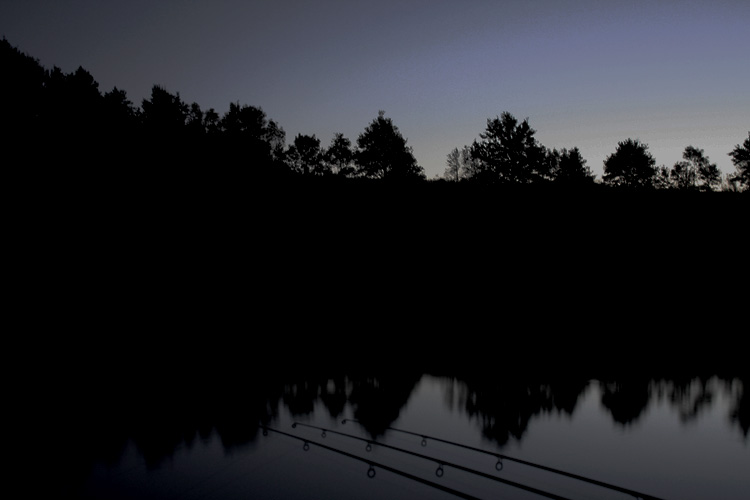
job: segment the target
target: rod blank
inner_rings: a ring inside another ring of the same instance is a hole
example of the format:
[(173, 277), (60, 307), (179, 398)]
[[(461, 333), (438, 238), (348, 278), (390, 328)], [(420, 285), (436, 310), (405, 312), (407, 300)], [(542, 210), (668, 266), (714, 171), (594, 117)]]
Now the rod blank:
[[(406, 430), (390, 427), (386, 427), (386, 429), (422, 438), (421, 446), (426, 446), (428, 439), (496, 457), (498, 461), (495, 467), (497, 471), (502, 470), (502, 464), (501, 460), (506, 460), (521, 464), (595, 485), (615, 491), (628, 494), (642, 500), (663, 500), (663, 499), (649, 495), (633, 490), (579, 475), (542, 465), (490, 451), (443, 439)], [(361, 425), (361, 422), (353, 419), (344, 419), (341, 423), (351, 422), (356, 423)]]
[(443, 467), (446, 466), (469, 473), (476, 475), (520, 489), (548, 498), (556, 500), (570, 500), (568, 498), (513, 481), (495, 476), (458, 464), (441, 460), (422, 454), (380, 442), (359, 437), (333, 430), (327, 429), (313, 425), (298, 422), (294, 422), (292, 427), (302, 426), (319, 430), (325, 433), (329, 433), (343, 436), (351, 439), (365, 442), (369, 445), (374, 444), (383, 448), (390, 449), (422, 459), (434, 462), (439, 466), (435, 471), (436, 477), (443, 477), (444, 473)]
[(480, 500), (479, 498), (454, 489), (438, 483), (421, 478), (400, 470), (377, 462), (362, 458), (358, 456), (318, 442), (313, 441), (279, 430), (265, 426), (260, 426), (265, 432), (270, 431), (294, 439), (302, 441), (309, 447), (311, 444), (358, 461), (366, 463), (369, 467), (367, 473), (368, 478), (374, 478), (376, 474), (375, 467), (385, 470), (406, 478), (468, 500)]

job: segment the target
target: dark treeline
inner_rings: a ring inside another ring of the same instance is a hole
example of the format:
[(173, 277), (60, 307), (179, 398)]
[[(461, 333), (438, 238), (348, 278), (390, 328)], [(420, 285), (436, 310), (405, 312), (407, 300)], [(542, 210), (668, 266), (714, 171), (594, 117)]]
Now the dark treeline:
[[(260, 314), (271, 314), (297, 324), (327, 321), (341, 327), (355, 318), (372, 318), (367, 324), (389, 325), (387, 318), (413, 317), (415, 329), (424, 330), (423, 320), (450, 312), (456, 325), (481, 325), (481, 317), (543, 320), (546, 326), (585, 316), (587, 326), (597, 329), (597, 318), (619, 318), (616, 324), (653, 324), (653, 316), (673, 324), (727, 325), (740, 311), (740, 294), (725, 293), (729, 283), (743, 284), (747, 195), (713, 191), (716, 170), (697, 148), (687, 148), (684, 166), (660, 176), (644, 144), (624, 140), (606, 161), (604, 183), (596, 183), (577, 148), (551, 152), (538, 143), (529, 124), (506, 113), (487, 122), (487, 129), (471, 146), (450, 154), (447, 180), (429, 182), (394, 123), (381, 112), (353, 142), (338, 133), (326, 149), (315, 136), (298, 135), (288, 145), (282, 127), (258, 108), (233, 102), (224, 114), (189, 103), (158, 85), (138, 108), (117, 87), (103, 94), (94, 78), (82, 67), (68, 74), (55, 67), (50, 71), (3, 39), (0, 46), (3, 164), (9, 187), (17, 196), (13, 220), (23, 236), (16, 239), (53, 296), (73, 283), (88, 294), (102, 318), (128, 305), (127, 322), (139, 314), (186, 311), (211, 318), (209, 303), (224, 309), (251, 294)], [(731, 153), (737, 169), (737, 186), (746, 190), (750, 138)], [(658, 177), (685, 189), (652, 189)], [(205, 301), (199, 309), (186, 305)]]
[[(498, 117), (487, 121), (486, 131), (480, 134), (481, 140), (461, 149), (455, 148), (448, 155), (444, 179), (454, 181), (468, 181), (514, 185), (551, 183), (560, 186), (581, 188), (593, 186), (596, 177), (586, 163), (577, 147), (559, 150), (548, 150), (534, 138), (535, 130), (529, 126), (528, 120), (519, 123), (517, 119), (507, 112)], [(747, 191), (750, 186), (748, 172), (750, 145), (750, 131), (748, 139), (728, 153), (737, 171), (723, 178), (717, 166), (706, 157), (704, 151), (693, 146), (687, 146), (683, 154), (683, 159), (670, 168), (663, 166), (657, 167), (655, 160), (648, 150), (648, 145), (632, 139), (621, 141), (614, 152), (605, 159), (602, 183), (606, 186), (636, 190), (657, 189), (661, 190), (702, 191)]]
[[(72, 176), (84, 169), (96, 168), (96, 176), (82, 179), (92, 185), (103, 177), (121, 184), (135, 176), (138, 183), (153, 183), (164, 177), (173, 182), (185, 181), (191, 176), (200, 175), (199, 183), (214, 178), (255, 180), (277, 178), (289, 181), (293, 177), (327, 177), (380, 179), (395, 181), (424, 181), (425, 175), (400, 131), (382, 111), (353, 142), (339, 133), (326, 148), (315, 135), (298, 135), (288, 142), (283, 128), (257, 107), (232, 102), (224, 114), (182, 100), (181, 96), (156, 84), (139, 106), (130, 101), (124, 91), (116, 87), (103, 93), (93, 76), (82, 67), (66, 75), (58, 66), (50, 70), (3, 39), (0, 45), (0, 65), (5, 76), (0, 87), (3, 113), (4, 162), (15, 170), (39, 168)], [(449, 152), (444, 180), (469, 181), (480, 184), (537, 185), (548, 183), (580, 188), (594, 183), (594, 175), (578, 149), (549, 150), (537, 141), (527, 119), (521, 122), (507, 112), (487, 122), (487, 128), (472, 145)], [(697, 147), (687, 146), (683, 160), (670, 168), (657, 166), (646, 145), (628, 138), (605, 160), (603, 182), (607, 186), (693, 190), (748, 190), (750, 186), (750, 137), (729, 153), (737, 171), (723, 179), (718, 169)]]
[[(689, 328), (707, 334), (694, 343), (701, 354), (730, 355), (745, 305), (747, 195), (704, 191), (713, 185), (698, 175), (699, 160), (687, 178), (696, 189), (653, 189), (653, 160), (639, 141), (625, 141), (607, 161), (604, 184), (595, 183), (578, 150), (549, 151), (537, 142), (529, 125), (507, 114), (489, 121), (481, 139), (455, 156), (457, 182), (427, 182), (401, 133), (381, 112), (353, 143), (339, 133), (327, 149), (313, 136), (298, 136), (287, 146), (283, 129), (259, 108), (232, 103), (224, 114), (189, 103), (157, 85), (138, 108), (117, 88), (103, 94), (94, 78), (81, 67), (71, 74), (47, 69), (3, 39), (0, 50), (4, 174), (21, 176), (25, 183), (6, 183), (18, 197), (10, 223), (20, 227), (14, 246), (32, 264), (17, 296), (39, 297), (52, 303), (29, 317), (74, 325), (82, 331), (106, 328), (110, 339), (127, 339), (133, 353), (150, 352), (154, 336), (185, 345), (235, 344), (233, 336), (202, 338), (204, 331), (232, 331), (254, 324), (254, 342), (281, 348), (280, 361), (291, 352), (319, 353), (336, 342), (359, 355), (382, 360), (396, 352), (432, 351), (472, 357), (480, 352), (470, 346), (438, 349), (438, 332), (447, 332), (452, 343), (466, 332), (523, 347), (534, 334), (552, 350), (570, 340), (562, 331), (572, 328), (598, 348), (619, 342), (634, 354), (652, 349), (653, 330), (684, 339)], [(733, 154), (739, 173), (747, 171), (747, 142)], [(278, 331), (293, 332), (303, 343), (286, 343)], [(356, 342), (335, 335), (354, 330)], [(187, 339), (194, 334), (202, 339), (192, 344)]]
[[(138, 108), (118, 88), (102, 94), (94, 78), (82, 68), (68, 75), (57, 68), (47, 70), (4, 40), (0, 43), (3, 161), (8, 189), (16, 194), (10, 223), (18, 229), (10, 241), (24, 274), (13, 295), (30, 328), (44, 333), (35, 348), (35, 364), (86, 380), (121, 376), (141, 371), (171, 376), (195, 365), (217, 367), (250, 344), (249, 350), (270, 364), (293, 368), (298, 361), (316, 368), (330, 364), (391, 366), (429, 360), (436, 366), (494, 364), (496, 353), (514, 353), (514, 368), (568, 367), (600, 362), (612, 366), (743, 364), (744, 359), (734, 342), (745, 319), (747, 198), (744, 194), (638, 188), (640, 174), (618, 173), (619, 153), (607, 172), (616, 187), (594, 183), (576, 149), (549, 152), (537, 143), (529, 126), (506, 114), (488, 122), (488, 130), (470, 149), (473, 182), (427, 182), (398, 129), (381, 113), (353, 143), (339, 134), (325, 150), (314, 136), (298, 136), (287, 146), (283, 129), (258, 108), (232, 103), (224, 115), (192, 105), (157, 85)], [(642, 158), (639, 143), (628, 143), (622, 154)], [(73, 336), (58, 335), (63, 328), (76, 332)]]
[(97, 169), (96, 176), (82, 179), (93, 187), (100, 178), (126, 183), (135, 177), (138, 183), (153, 183), (165, 178), (172, 182), (187, 182), (194, 174), (202, 177), (198, 184), (210, 179), (229, 184), (239, 179), (250, 181), (280, 179), (288, 181), (297, 176), (332, 176), (399, 180), (424, 179), (424, 174), (396, 126), (381, 112), (357, 139), (356, 147), (343, 134), (337, 134), (326, 149), (314, 135), (298, 135), (287, 145), (285, 131), (259, 107), (232, 103), (222, 116), (214, 109), (203, 110), (198, 103), (186, 103), (180, 96), (158, 85), (153, 86), (150, 97), (137, 106), (118, 87), (103, 93), (93, 76), (82, 67), (67, 75), (58, 67), (44, 69), (37, 60), (21, 52), (4, 39), (0, 44), (0, 65), (5, 76), (0, 90), (3, 112), (4, 163), (14, 169), (40, 169), (73, 177), (82, 170)]

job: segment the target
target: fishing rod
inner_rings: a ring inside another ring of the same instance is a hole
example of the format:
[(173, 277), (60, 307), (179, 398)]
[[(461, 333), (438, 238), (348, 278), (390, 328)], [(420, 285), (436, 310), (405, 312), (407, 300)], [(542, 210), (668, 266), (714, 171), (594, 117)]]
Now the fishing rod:
[(292, 427), (302, 426), (315, 429), (322, 431), (321, 437), (325, 438), (327, 433), (335, 434), (367, 443), (366, 451), (371, 451), (373, 444), (383, 448), (391, 449), (406, 454), (437, 463), (438, 467), (435, 473), (437, 477), (442, 477), (444, 473), (443, 467), (445, 466), (473, 474), (542, 496), (556, 500), (570, 500), (565, 497), (506, 479), (495, 476), (458, 464), (447, 461), (436, 459), (436, 458), (380, 442), (344, 433), (337, 431), (299, 422), (293, 422)]
[[(502, 460), (510, 461), (556, 474), (568, 477), (619, 492), (628, 494), (642, 500), (663, 500), (663, 499), (649, 495), (633, 490), (561, 470), (494, 452), (439, 438), (406, 430), (390, 427), (386, 427), (386, 429), (422, 438), (421, 445), (425, 448), (428, 439), (496, 457), (498, 461), (494, 467), (499, 471), (503, 469)], [(358, 420), (352, 419), (343, 419), (342, 424), (353, 422), (362, 425)]]
[(408, 473), (381, 463), (375, 462), (327, 445), (307, 439), (276, 429), (264, 426), (260, 426), (265, 434), (269, 431), (277, 433), (303, 442), (303, 450), (308, 451), (311, 444), (358, 461), (366, 463), (369, 467), (366, 475), (370, 478), (374, 478), (376, 474), (375, 467), (388, 471), (406, 478), (454, 495), (467, 500), (480, 500), (479, 498), (443, 485)]

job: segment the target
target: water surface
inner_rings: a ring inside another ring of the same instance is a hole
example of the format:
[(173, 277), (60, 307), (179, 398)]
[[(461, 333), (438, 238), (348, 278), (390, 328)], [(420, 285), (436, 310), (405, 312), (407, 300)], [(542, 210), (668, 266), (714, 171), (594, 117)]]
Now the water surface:
[[(747, 378), (731, 376), (619, 377), (511, 377), (384, 370), (379, 373), (300, 374), (274, 377), (251, 372), (242, 383), (191, 385), (178, 391), (168, 384), (147, 391), (131, 390), (99, 399), (97, 417), (76, 424), (80, 432), (67, 441), (80, 460), (70, 465), (70, 493), (85, 498), (281, 498), (456, 498), (452, 491), (439, 490), (428, 482), (478, 498), (545, 498), (536, 494), (446, 466), (437, 474), (440, 463), (449, 462), (567, 498), (633, 498), (626, 494), (611, 491), (503, 459), (500, 471), (495, 457), (429, 439), (398, 432), (394, 428), (432, 436), (554, 468), (662, 498), (675, 499), (746, 499), (750, 493), (750, 451)], [(366, 443), (331, 431), (343, 433), (436, 458), (428, 460), (376, 445), (367, 452)]]

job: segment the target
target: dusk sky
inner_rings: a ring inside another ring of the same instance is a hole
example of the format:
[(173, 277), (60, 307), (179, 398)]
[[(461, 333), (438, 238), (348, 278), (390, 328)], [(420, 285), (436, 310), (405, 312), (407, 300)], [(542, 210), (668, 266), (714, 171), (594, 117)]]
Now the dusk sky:
[(728, 153), (745, 139), (750, 129), (750, 0), (679, 1), (675, 0), (486, 1), (474, 0), (306, 0), (121, 0), (0, 0), (0, 35), (48, 68), (56, 66), (69, 73), (80, 65), (92, 73), (103, 93), (117, 86), (139, 107), (154, 83), (180, 95), (184, 101), (225, 113), (233, 101), (260, 107), (286, 130), (288, 144), (299, 133), (316, 135), (326, 147), (338, 131), (353, 141), (383, 109), (404, 135), (429, 179), (444, 173), (446, 156), (452, 148), (470, 144), (485, 128), (487, 119), (508, 111), (520, 119), (527, 118), (541, 143), (549, 148), (578, 147), (599, 179), (604, 158), (615, 151), (618, 142), (632, 137), (647, 143), (658, 165), (672, 166), (689, 144), (703, 149), (724, 173), (735, 172)]

